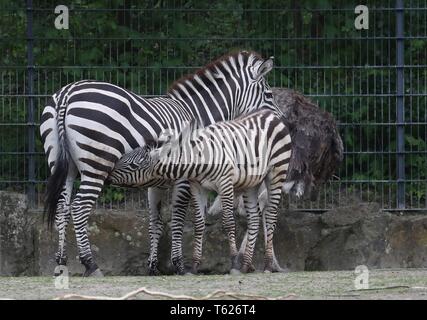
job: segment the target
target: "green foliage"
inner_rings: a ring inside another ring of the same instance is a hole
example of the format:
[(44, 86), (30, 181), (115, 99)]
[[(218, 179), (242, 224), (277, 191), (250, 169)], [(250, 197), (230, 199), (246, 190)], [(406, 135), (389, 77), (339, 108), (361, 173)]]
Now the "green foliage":
[(125, 196), (125, 191), (122, 189), (110, 187), (105, 187), (100, 197), (100, 201), (104, 203), (106, 203), (119, 202), (123, 200)]

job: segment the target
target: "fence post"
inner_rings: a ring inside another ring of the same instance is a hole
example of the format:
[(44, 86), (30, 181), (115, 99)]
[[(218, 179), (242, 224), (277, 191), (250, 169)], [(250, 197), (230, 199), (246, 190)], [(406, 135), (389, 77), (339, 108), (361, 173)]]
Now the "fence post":
[(33, 37), (33, 5), (32, 0), (26, 0), (27, 7), (26, 10), (27, 22), (27, 26), (26, 30), (27, 36), (27, 104), (27, 125), (28, 147), (27, 151), (28, 159), (28, 185), (27, 194), (30, 206), (35, 205), (35, 161), (34, 157), (35, 153), (35, 130), (34, 107), (34, 68), (33, 45), (34, 38)]
[(405, 146), (405, 141), (404, 137), (405, 131), (404, 123), (405, 119), (404, 108), (404, 7), (403, 0), (396, 0), (396, 62), (397, 70), (396, 87), (397, 95), (396, 99), (397, 127), (397, 203), (397, 209), (405, 209), (405, 156), (404, 152)]

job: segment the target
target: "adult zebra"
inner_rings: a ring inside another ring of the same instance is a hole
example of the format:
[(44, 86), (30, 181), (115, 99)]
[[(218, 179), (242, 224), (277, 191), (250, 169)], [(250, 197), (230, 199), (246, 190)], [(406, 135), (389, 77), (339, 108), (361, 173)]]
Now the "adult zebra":
[[(55, 222), (59, 233), (59, 244), (55, 261), (60, 265), (65, 265), (67, 261), (66, 248), (66, 229), (71, 216), (74, 224), (80, 261), (86, 268), (84, 275), (102, 275), (92, 256), (90, 245), (86, 229), (89, 215), (104, 185), (105, 180), (119, 158), (124, 154), (153, 140), (157, 140), (162, 133), (168, 130), (181, 131), (184, 122), (194, 119), (204, 125), (231, 119), (263, 107), (278, 110), (265, 76), (273, 67), (272, 59), (263, 60), (256, 52), (239, 51), (223, 56), (192, 74), (177, 81), (171, 86), (166, 97), (158, 97), (146, 99), (120, 87), (108, 83), (86, 80), (68, 84), (53, 95), (45, 107), (41, 117), (40, 131), (51, 174), (47, 184), (45, 208), (50, 226)], [(177, 273), (184, 273), (181, 245), (183, 222), (190, 195), (188, 181), (182, 180), (175, 183), (172, 195), (172, 220), (175, 227), (172, 231), (172, 261)], [(149, 269), (150, 274), (157, 274), (157, 252), (159, 239), (162, 231), (162, 223), (160, 215), (161, 195), (160, 182), (153, 182), (148, 192), (150, 212), (150, 246)], [(81, 182), (74, 199), (71, 199), (73, 182), (79, 173)]]
[[(203, 236), (205, 224), (204, 218), (207, 210), (207, 190), (215, 190), (221, 199), (223, 228), (228, 236), (232, 268), (247, 272), (252, 268), (252, 257), (259, 229), (260, 211), (258, 200), (259, 188), (264, 181), (268, 196), (267, 205), (262, 215), (266, 232), (265, 271), (271, 272), (273, 268), (273, 236), (277, 219), (277, 212), (285, 182), (292, 151), (290, 134), (280, 114), (271, 110), (261, 110), (231, 121), (219, 122), (198, 130), (191, 128), (159, 147), (146, 146), (132, 151), (121, 158), (107, 179), (117, 184), (128, 183), (141, 184), (154, 179), (162, 179), (172, 181), (185, 178), (189, 180), (195, 206), (195, 235), (192, 272), (196, 274), (201, 261)], [(234, 194), (243, 193), (243, 200), (248, 222), (248, 236), (241, 259), (239, 259), (236, 244), (233, 212)]]

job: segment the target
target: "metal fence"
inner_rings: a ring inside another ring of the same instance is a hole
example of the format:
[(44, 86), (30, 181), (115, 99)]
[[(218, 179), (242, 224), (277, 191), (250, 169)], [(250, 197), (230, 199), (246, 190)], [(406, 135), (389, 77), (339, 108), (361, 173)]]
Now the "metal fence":
[[(162, 95), (174, 80), (234, 48), (248, 48), (259, 52), (265, 57), (274, 56), (276, 65), (268, 80), (271, 85), (295, 89), (310, 97), (322, 108), (332, 113), (338, 123), (345, 147), (345, 160), (337, 175), (341, 178), (326, 184), (317, 203), (291, 200), (288, 205), (298, 209), (323, 210), (354, 201), (376, 201), (386, 210), (425, 210), (427, 206), (427, 113), (427, 1), (384, 0), (368, 3), (369, 29), (355, 29), (355, 4), (351, 1), (322, 1), (317, 4), (310, 1), (262, 1), (214, 0), (204, 4), (199, 1), (76, 1), (69, 5), (69, 29), (55, 29), (54, 22), (58, 15), (53, 12), (58, 3), (53, 1), (38, 1), (36, 5), (27, 0), (27, 4), (0, 1), (0, 190), (14, 190), (28, 193), (36, 208), (42, 204), (47, 168), (38, 132), (38, 125), (47, 97), (69, 82), (87, 78), (109, 81), (145, 96)], [(98, 205), (105, 208), (140, 208), (145, 199), (145, 191), (107, 188), (102, 195)]]

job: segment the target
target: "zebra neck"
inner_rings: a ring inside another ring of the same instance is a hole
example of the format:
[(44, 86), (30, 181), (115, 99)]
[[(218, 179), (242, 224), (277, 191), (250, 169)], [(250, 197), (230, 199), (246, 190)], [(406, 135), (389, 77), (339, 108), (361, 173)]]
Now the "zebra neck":
[(230, 90), (223, 88), (226, 85), (215, 85), (209, 86), (209, 92), (205, 90), (198, 94), (194, 93), (191, 83), (186, 83), (181, 85), (178, 89), (168, 93), (169, 97), (183, 105), (183, 106), (201, 125), (206, 126), (218, 122), (233, 119), (236, 115), (237, 109), (236, 105), (239, 100), (237, 96), (241, 90), (236, 88), (236, 86), (233, 82), (233, 86)]
[(166, 155), (161, 157), (160, 159), (154, 167), (154, 176), (161, 179), (166, 179), (175, 180), (183, 178), (192, 178), (193, 170), (190, 170), (199, 164), (195, 158), (189, 144), (184, 143), (184, 145), (174, 147), (172, 151)]
[(159, 162), (155, 167), (154, 171), (154, 175), (155, 177), (160, 179), (175, 180), (183, 178), (190, 178), (188, 175), (188, 169), (190, 165), (191, 164), (185, 163), (177, 163), (174, 161), (168, 161), (166, 162)]

